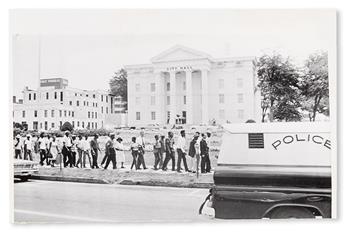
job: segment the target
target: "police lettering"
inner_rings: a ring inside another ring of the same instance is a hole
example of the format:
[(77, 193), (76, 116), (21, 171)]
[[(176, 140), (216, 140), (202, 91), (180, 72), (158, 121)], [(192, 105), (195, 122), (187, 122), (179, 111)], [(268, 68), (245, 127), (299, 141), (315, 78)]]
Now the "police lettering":
[(279, 139), (272, 143), (273, 148), (277, 151), (279, 147), (284, 144), (290, 144), (294, 142), (311, 142), (317, 144), (319, 144), (329, 149), (331, 149), (331, 141), (328, 139), (326, 139), (319, 135), (311, 135), (309, 134), (305, 136), (297, 135), (288, 135), (284, 137), (281, 139)]

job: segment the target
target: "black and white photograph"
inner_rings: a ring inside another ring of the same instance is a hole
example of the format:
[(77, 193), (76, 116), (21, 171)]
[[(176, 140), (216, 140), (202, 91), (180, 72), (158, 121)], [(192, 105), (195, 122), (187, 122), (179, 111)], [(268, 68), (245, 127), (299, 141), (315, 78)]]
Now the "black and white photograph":
[(95, 223), (207, 223), (232, 222), (237, 219), (273, 220), (278, 219), (320, 220), (337, 218), (337, 187), (336, 183), (337, 139), (337, 11), (328, 9), (97, 9), (11, 9), (9, 14), (11, 118), (9, 123), (11, 130), (10, 166), (11, 170), (12, 222), (16, 224)]

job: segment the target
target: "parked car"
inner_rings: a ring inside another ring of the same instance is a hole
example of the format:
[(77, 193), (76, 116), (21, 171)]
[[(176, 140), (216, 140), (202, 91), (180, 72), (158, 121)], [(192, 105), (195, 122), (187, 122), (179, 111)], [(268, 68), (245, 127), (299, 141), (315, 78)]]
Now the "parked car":
[(229, 124), (224, 126), (225, 131), (223, 135), (217, 166), (214, 173), (214, 186), (199, 210), (199, 214), (207, 214), (222, 219), (299, 218), (313, 218), (318, 217), (331, 218), (331, 142), (330, 123), (271, 123)]
[(33, 161), (27, 160), (18, 159), (14, 159), (14, 178), (18, 178), (22, 180), (22, 181), (26, 181), (34, 174), (38, 174), (38, 163)]

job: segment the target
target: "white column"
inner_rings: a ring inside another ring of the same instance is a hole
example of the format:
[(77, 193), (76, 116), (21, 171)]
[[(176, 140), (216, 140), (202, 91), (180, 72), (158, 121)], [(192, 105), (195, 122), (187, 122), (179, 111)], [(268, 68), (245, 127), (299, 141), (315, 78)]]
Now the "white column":
[(175, 72), (171, 72), (169, 73), (170, 79), (170, 119), (169, 124), (175, 124), (176, 122), (176, 74)]
[(209, 119), (208, 118), (208, 107), (209, 109), (208, 100), (208, 75), (207, 70), (203, 70), (201, 71), (202, 91), (202, 123), (204, 124), (208, 124)]
[(190, 71), (186, 71), (186, 116), (187, 120), (186, 123), (189, 124), (193, 124), (193, 97), (192, 88), (193, 90), (192, 83), (192, 72)]
[(163, 89), (161, 88), (165, 87), (162, 85), (162, 78), (163, 78), (161, 74), (163, 73), (159, 72), (157, 73), (155, 73), (155, 92), (156, 116), (156, 122), (160, 124), (164, 123), (163, 120), (163, 113), (162, 115), (163, 110), (163, 106), (162, 102), (163, 98)]

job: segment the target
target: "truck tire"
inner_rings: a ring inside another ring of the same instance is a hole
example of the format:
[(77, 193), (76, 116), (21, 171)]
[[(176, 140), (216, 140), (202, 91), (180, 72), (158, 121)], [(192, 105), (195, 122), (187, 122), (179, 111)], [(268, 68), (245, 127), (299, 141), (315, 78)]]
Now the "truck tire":
[(303, 207), (279, 207), (272, 212), (270, 216), (271, 219), (278, 219), (297, 218), (315, 218), (315, 215), (309, 210)]

